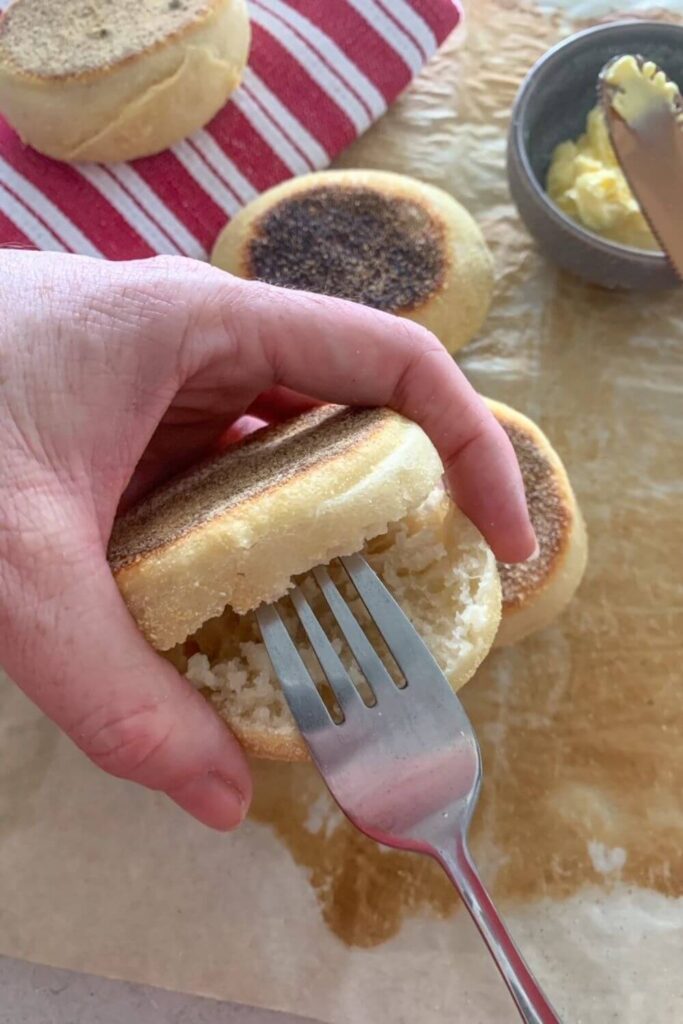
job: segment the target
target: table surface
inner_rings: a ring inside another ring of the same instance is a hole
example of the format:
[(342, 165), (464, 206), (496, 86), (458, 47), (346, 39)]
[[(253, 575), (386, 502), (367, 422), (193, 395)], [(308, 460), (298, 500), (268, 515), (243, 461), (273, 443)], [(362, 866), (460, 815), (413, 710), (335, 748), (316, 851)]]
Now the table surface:
[(311, 1019), (270, 1012), (163, 990), (156, 988), (67, 971), (0, 956), (0, 1024), (79, 1024), (128, 1024), (133, 1021), (137, 1024), (316, 1024)]

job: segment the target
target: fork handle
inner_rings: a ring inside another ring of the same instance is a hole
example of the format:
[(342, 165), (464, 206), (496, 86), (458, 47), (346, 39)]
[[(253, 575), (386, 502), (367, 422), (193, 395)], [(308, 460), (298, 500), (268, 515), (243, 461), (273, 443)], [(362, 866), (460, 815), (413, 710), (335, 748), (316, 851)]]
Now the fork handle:
[(552, 1008), (518, 950), (508, 932), (478, 874), (464, 841), (460, 841), (454, 850), (438, 850), (438, 859), (458, 891), (482, 936), (508, 988), (525, 1024), (561, 1024), (560, 1019)]

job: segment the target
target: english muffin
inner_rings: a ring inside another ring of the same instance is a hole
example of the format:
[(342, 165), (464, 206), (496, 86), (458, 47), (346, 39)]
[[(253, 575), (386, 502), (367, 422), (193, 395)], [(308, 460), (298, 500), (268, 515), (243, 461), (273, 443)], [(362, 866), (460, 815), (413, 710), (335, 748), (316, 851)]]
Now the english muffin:
[(309, 174), (281, 184), (261, 195), (236, 215), (219, 236), (211, 257), (213, 264), (242, 278), (262, 280), (276, 285), (341, 297), (414, 320), (432, 331), (453, 354), (475, 335), (485, 320), (493, 290), (493, 261), (479, 228), (465, 208), (446, 192), (408, 177), (379, 171), (351, 170)]
[(250, 753), (283, 760), (302, 760), (308, 756), (267, 657), (253, 611), (261, 602), (278, 600), (313, 677), (320, 680), (320, 670), (285, 594), (298, 580), (355, 679), (358, 671), (308, 570), (326, 563), (380, 651), (383, 646), (336, 558), (361, 549), (410, 617), (456, 690), (472, 676), (493, 642), (500, 618), (500, 586), (494, 556), (474, 526), (450, 503), (441, 486), (442, 464), (422, 429), (389, 410), (361, 410), (327, 406), (299, 417), (284, 426), (267, 428), (156, 490), (116, 522), (109, 548), (109, 561), (122, 594), (144, 634), (209, 698)]
[(65, 161), (118, 162), (157, 153), (200, 128), (216, 114), (239, 83), (248, 53), (251, 32), (245, 0), (15, 0), (0, 20), (0, 110), (25, 142), (46, 155)]

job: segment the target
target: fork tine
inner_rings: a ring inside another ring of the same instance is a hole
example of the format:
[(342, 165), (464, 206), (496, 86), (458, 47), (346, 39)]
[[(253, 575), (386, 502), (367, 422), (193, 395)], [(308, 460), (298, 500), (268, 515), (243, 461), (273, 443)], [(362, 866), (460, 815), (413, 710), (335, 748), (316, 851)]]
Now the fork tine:
[(341, 561), (393, 657), (410, 685), (419, 685), (422, 680), (441, 691), (448, 690), (451, 695), (452, 690), (428, 648), (396, 601), (362, 556), (356, 554), (349, 557), (342, 557)]
[(325, 567), (319, 567), (313, 570), (313, 574), (333, 615), (349, 646), (353, 655), (371, 687), (376, 699), (395, 693), (397, 686), (351, 611)]
[(346, 718), (350, 715), (365, 708), (365, 704), (345, 668), (299, 587), (295, 587), (290, 596), (296, 613), (305, 631), (313, 650)]
[(302, 733), (326, 730), (334, 723), (277, 610), (273, 605), (263, 605), (256, 610), (256, 617), (265, 646), (292, 713)]

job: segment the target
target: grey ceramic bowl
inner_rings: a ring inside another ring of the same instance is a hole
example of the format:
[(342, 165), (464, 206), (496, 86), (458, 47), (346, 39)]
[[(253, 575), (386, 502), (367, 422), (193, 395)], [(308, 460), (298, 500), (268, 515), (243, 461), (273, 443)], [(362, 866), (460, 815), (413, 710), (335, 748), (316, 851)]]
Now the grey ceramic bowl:
[(534, 66), (522, 85), (514, 105), (508, 148), (508, 175), (511, 192), (523, 220), (548, 259), (584, 279), (609, 288), (650, 290), (676, 287), (679, 282), (665, 255), (622, 246), (603, 239), (577, 224), (563, 213), (546, 194), (544, 187), (552, 153), (557, 144), (568, 139), (576, 139), (584, 130), (587, 115), (596, 102), (598, 74), (610, 58), (626, 53), (640, 54), (662, 66), (670, 77), (683, 87), (683, 26), (647, 21), (632, 21), (599, 26), (571, 37), (550, 51)]

